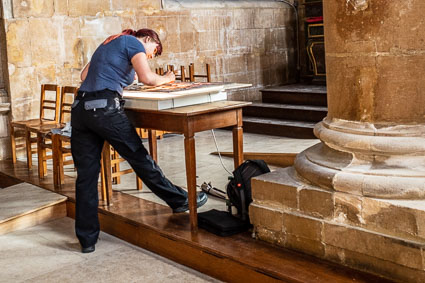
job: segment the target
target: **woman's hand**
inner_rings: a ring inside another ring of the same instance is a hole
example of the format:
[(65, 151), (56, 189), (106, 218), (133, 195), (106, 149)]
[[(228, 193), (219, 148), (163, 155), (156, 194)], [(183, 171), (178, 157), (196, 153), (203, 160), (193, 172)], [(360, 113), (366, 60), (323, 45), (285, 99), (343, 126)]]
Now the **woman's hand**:
[(175, 81), (175, 76), (174, 72), (170, 71), (167, 71), (164, 75), (164, 76), (167, 80), (168, 81), (164, 83), (171, 83)]

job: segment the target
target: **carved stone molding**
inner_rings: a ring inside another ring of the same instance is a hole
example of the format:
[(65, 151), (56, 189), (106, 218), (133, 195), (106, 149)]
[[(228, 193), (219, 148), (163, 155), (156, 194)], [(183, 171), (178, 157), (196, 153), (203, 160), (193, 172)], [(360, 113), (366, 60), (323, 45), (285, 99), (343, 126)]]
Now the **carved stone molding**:
[(379, 125), (335, 119), (331, 121), (326, 119), (315, 127), (315, 133), (322, 143), (308, 149), (299, 155), (295, 162), (295, 168), (299, 174), (313, 184), (325, 189), (333, 191), (340, 191), (360, 195), (379, 198), (404, 199), (425, 199), (425, 125)]

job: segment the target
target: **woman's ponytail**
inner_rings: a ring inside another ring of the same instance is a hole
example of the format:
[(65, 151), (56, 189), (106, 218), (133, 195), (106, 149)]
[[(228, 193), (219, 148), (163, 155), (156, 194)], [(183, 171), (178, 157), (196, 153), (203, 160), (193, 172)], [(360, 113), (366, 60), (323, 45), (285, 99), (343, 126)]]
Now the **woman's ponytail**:
[(119, 34), (112, 35), (107, 38), (103, 43), (104, 46), (113, 40), (123, 35), (129, 35), (136, 36), (136, 31), (135, 31), (131, 29), (125, 29)]

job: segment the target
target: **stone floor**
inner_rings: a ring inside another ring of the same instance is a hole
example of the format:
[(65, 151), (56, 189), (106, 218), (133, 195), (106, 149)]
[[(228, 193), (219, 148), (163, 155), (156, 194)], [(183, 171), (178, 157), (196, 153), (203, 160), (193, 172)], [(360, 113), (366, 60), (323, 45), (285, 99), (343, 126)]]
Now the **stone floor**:
[(74, 220), (68, 217), (0, 236), (0, 282), (89, 282), (220, 282), (214, 279), (187, 267), (178, 264), (148, 251), (132, 245), (117, 238), (102, 232), (94, 253), (86, 254), (81, 254), (79, 244), (74, 233)]

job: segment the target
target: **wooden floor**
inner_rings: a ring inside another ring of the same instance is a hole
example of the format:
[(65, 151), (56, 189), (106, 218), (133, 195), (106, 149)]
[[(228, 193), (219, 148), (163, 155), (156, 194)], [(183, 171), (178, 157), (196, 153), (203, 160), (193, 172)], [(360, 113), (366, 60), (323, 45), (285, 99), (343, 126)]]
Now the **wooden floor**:
[[(189, 213), (173, 214), (170, 208), (126, 194), (118, 192), (113, 192), (113, 205), (109, 207), (99, 206), (99, 216), (102, 231), (111, 234), (129, 242), (224, 281), (233, 282), (272, 282), (276, 281), (293, 282), (390, 282), (380, 278), (320, 260), (316, 258), (273, 246), (251, 238), (249, 233), (236, 235), (231, 237), (219, 237), (200, 229), (197, 233), (190, 232)], [(25, 163), (19, 162), (14, 166), (11, 161), (0, 161), (0, 188), (22, 182), (27, 182), (54, 191), (51, 171), (45, 179), (39, 180), (37, 176), (37, 168), (28, 171)], [(67, 212), (69, 217), (74, 217), (75, 205), (74, 186), (75, 178), (66, 177), (66, 185), (61, 189), (55, 191), (68, 197)]]

